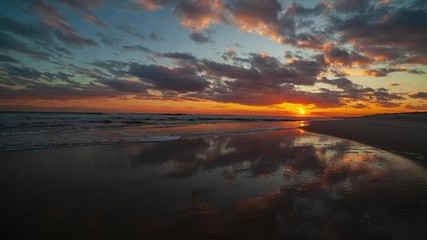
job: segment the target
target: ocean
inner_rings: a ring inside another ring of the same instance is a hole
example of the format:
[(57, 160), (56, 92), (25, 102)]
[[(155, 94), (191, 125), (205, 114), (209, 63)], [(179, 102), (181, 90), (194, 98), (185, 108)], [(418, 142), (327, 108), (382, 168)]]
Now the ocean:
[(296, 128), (305, 124), (304, 119), (287, 116), (246, 116), (224, 115), (176, 114), (114, 113), (50, 113), (28, 112), (2, 112), (0, 116), (0, 151), (7, 151), (61, 147), (100, 145), (120, 143), (150, 142), (167, 141), (175, 140), (185, 136), (221, 134), (247, 134)]

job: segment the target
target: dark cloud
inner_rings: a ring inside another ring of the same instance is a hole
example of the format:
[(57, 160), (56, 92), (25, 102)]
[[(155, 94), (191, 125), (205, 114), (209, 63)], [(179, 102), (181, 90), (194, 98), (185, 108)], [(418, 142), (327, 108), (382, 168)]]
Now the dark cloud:
[(419, 92), (409, 95), (411, 98), (415, 98), (426, 99), (427, 101), (427, 92)]
[(380, 68), (382, 69), (377, 69), (365, 70), (364, 69), (363, 74), (370, 76), (379, 77), (383, 77), (388, 76), (389, 73), (398, 72), (402, 72), (409, 71), (407, 72), (411, 71), (404, 68)]
[(426, 73), (425, 71), (415, 69), (411, 69), (406, 72), (408, 72), (413, 74), (422, 75)]
[(55, 50), (62, 53), (71, 56), (69, 55), (73, 55), (73, 53), (69, 50), (65, 48), (60, 47), (56, 47)]
[(351, 67), (354, 66), (366, 66), (373, 62), (373, 60), (358, 53), (354, 51), (349, 51), (333, 46), (326, 46), (324, 51), (325, 53), (325, 61), (330, 64), (334, 65)]
[(181, 20), (181, 25), (182, 25), (191, 29), (194, 31), (199, 31), (208, 28), (211, 23), (214, 23), (224, 21), (223, 12), (223, 7), (222, 0), (179, 0), (173, 11)]
[(370, 8), (364, 12), (351, 17), (341, 18), (337, 18), (332, 22), (335, 30), (341, 33), (343, 42), (350, 42), (354, 44), (356, 48), (369, 53), (371, 46), (375, 46), (377, 54), (386, 56), (391, 55), (389, 52), (381, 53), (380, 49), (392, 50), (395, 57), (394, 62), (425, 63), (427, 58), (427, 48), (425, 44), (427, 40), (427, 33), (425, 30), (427, 26), (427, 13), (426, 9), (413, 9), (405, 7), (393, 7), (385, 6), (381, 8)]
[(1, 81), (4, 85), (25, 87), (42, 84), (49, 82), (55, 84), (62, 82), (71, 84), (75, 86), (80, 86), (77, 82), (72, 79), (76, 76), (69, 73), (61, 72), (43, 72), (29, 67), (23, 66), (16, 66), (8, 64), (5, 64), (0, 67), (4, 70), (4, 75), (0, 75)]
[(10, 56), (6, 55), (0, 55), (0, 62), (15, 63), (19, 63), (21, 62), (16, 59)]
[(339, 89), (344, 90), (340, 94), (340, 98), (345, 98), (353, 100), (359, 100), (372, 102), (384, 107), (395, 107), (400, 105), (392, 101), (399, 100), (405, 99), (399, 94), (394, 93), (390, 93), (388, 89), (382, 88), (378, 88), (376, 89), (364, 87), (358, 84), (354, 83), (348, 79), (344, 78), (341, 78), (330, 80), (326, 78), (322, 78), (320, 82), (335, 86)]
[(295, 2), (291, 2), (290, 6), (285, 10), (286, 15), (294, 15), (307, 17), (308, 16), (316, 16), (321, 14), (325, 12), (327, 9), (324, 3), (320, 3), (311, 8), (307, 8), (303, 6), (298, 4)]
[(250, 68), (246, 68), (239, 66), (205, 60), (203, 62), (204, 69), (210, 74), (222, 77), (227, 77), (236, 80), (236, 84), (255, 86), (268, 88), (272, 87), (276, 87), (281, 84), (290, 83), (298, 85), (312, 85), (315, 83), (317, 75), (322, 71), (323, 66), (313, 60), (304, 61), (300, 59), (288, 64), (281, 64), (276, 58), (263, 54), (251, 54), (251, 58), (247, 59), (250, 65)]
[(358, 12), (364, 12), (370, 5), (370, 0), (336, 0), (332, 2), (333, 9), (339, 12), (347, 13)]
[(144, 84), (139, 81), (121, 80), (104, 80), (100, 82), (114, 89), (117, 91), (121, 92), (134, 93), (145, 93), (148, 87), (148, 86)]
[(0, 95), (2, 99), (16, 99), (29, 100), (33, 99), (56, 100), (60, 100), (79, 99), (86, 98), (109, 97), (114, 97), (118, 96), (117, 92), (113, 91), (109, 88), (97, 86), (89, 85), (84, 88), (81, 87), (77, 88), (75, 86), (59, 85), (50, 85), (39, 83), (40, 84), (27, 86), (26, 88), (16, 89), (11, 88), (7, 87), (0, 87)]
[(163, 39), (163, 37), (158, 35), (159, 34), (157, 34), (153, 32), (151, 32), (149, 36), (150, 40), (155, 41), (162, 41)]
[(81, 36), (74, 32), (68, 32), (58, 31), (59, 30), (55, 31), (55, 34), (58, 38), (59, 39), (66, 43), (75, 45), (76, 46), (98, 46), (97, 42), (94, 41), (94, 40), (83, 38)]
[(0, 30), (19, 35), (32, 40), (32, 41), (37, 40), (47, 43), (51, 43), (52, 39), (51, 38), (51, 34), (43, 25), (39, 24), (30, 24), (15, 20), (10, 18), (4, 17), (0, 17)]
[(168, 53), (160, 54), (164, 57), (172, 59), (177, 61), (180, 62), (185, 61), (183, 62), (195, 63), (199, 61), (198, 59), (191, 54), (189, 53), (183, 53), (175, 52), (173, 53)]
[(117, 26), (118, 29), (124, 33), (125, 33), (132, 36), (136, 37), (142, 40), (148, 39), (147, 38), (147, 37), (142, 31), (142, 30), (136, 28), (128, 24), (125, 24)]
[[(92, 65), (106, 71), (108, 73), (113, 77), (121, 77), (128, 76), (128, 71), (130, 63), (119, 61), (112, 60), (102, 61), (98, 60), (94, 62), (93, 61)], [(93, 76), (97, 76), (96, 74)]]
[(125, 45), (124, 44), (123, 49), (127, 50), (136, 51), (134, 50), (145, 52), (153, 52), (150, 49), (141, 45)]
[(74, 75), (62, 72), (52, 73), (48, 72), (44, 72), (43, 75), (44, 78), (50, 82), (56, 81), (60, 81), (75, 85), (78, 85), (78, 83), (71, 78), (74, 78)]
[(208, 87), (209, 83), (206, 79), (197, 75), (197, 72), (195, 68), (187, 67), (175, 67), (171, 68), (159, 65), (144, 65), (132, 64), (129, 70), (130, 74), (139, 78), (144, 82), (151, 84), (159, 90), (171, 90), (181, 92), (201, 91)]
[(193, 31), (190, 35), (190, 39), (196, 43), (199, 44), (203, 44), (211, 41), (211, 39), (209, 35), (205, 35), (203, 32)]
[(86, 11), (91, 9), (95, 7), (99, 7), (102, 3), (104, 1), (100, 0), (58, 0), (58, 1), (63, 3), (69, 7), (75, 10), (81, 10)]
[(404, 98), (397, 94), (389, 93), (387, 89), (383, 88), (378, 88), (373, 94), (375, 103), (379, 105), (380, 106), (388, 108), (392, 108), (400, 106), (400, 103), (392, 102), (394, 100), (404, 100)]
[(10, 35), (6, 34), (0, 32), (0, 48), (4, 51), (13, 51), (25, 54), (31, 57), (42, 60), (46, 60), (50, 57), (48, 53), (37, 50), (34, 49), (28, 46), (24, 43), (19, 41)]
[(68, 44), (72, 44), (78, 46), (99, 46), (95, 41), (83, 37), (78, 34), (71, 25), (69, 25), (65, 18), (62, 16), (61, 12), (52, 5), (45, 1), (36, 0), (31, 2), (33, 9), (44, 18), (45, 24), (51, 28), (55, 29), (55, 34), (59, 39)]
[[(8, 77), (7, 79), (15, 85), (20, 85), (23, 81), (31, 82), (39, 80), (43, 75), (43, 73), (37, 70), (24, 66), (16, 66), (8, 64), (3, 64), (2, 67), (7, 75)], [(10, 85), (12, 84), (7, 84)]]
[(100, 39), (101, 42), (106, 45), (110, 47), (113, 47), (117, 45), (123, 41), (121, 38), (114, 36), (107, 36), (107, 35), (103, 33), (97, 32), (97, 34), (96, 34)]

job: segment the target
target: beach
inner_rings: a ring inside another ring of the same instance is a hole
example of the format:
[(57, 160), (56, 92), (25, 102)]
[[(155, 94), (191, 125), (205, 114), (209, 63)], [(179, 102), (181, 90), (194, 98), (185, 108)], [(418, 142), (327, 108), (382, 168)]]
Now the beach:
[(369, 146), (340, 138), (317, 134), (295, 128), (278, 128), (281, 123), (276, 123), (278, 127), (255, 131), (241, 131), (255, 126), (251, 123), (239, 123), (239, 132), (224, 133), (224, 129), (235, 128), (226, 123), (214, 123), (214, 125), (181, 125), (180, 131), (208, 128), (210, 134), (189, 134), (177, 138), (154, 142), (117, 142), (108, 144), (9, 151), (0, 152), (1, 224), (3, 239), (244, 239), (422, 239), (427, 235), (425, 226), (427, 221), (427, 170), (409, 159)]
[(310, 125), (301, 127), (308, 131), (348, 139), (376, 147), (408, 157), (417, 161), (421, 164), (427, 165), (427, 114), (423, 113), (415, 114), (402, 114), (376, 115), (327, 121), (312, 121)]

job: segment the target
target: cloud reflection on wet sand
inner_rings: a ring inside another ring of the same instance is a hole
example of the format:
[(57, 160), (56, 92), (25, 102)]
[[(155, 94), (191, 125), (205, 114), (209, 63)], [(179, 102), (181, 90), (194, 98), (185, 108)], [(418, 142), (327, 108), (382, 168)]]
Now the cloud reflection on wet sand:
[[(5, 207), (6, 216), (12, 217), (9, 223), (12, 233), (18, 226), (28, 231), (20, 234), (58, 238), (57, 236), (115, 238), (126, 232), (124, 236), (154, 239), (201, 239), (205, 238), (224, 239), (380, 239), (422, 239), (427, 233), (425, 227), (427, 211), (427, 174), (425, 169), (406, 159), (392, 154), (346, 140), (294, 130), (287, 130), (251, 135), (186, 137), (176, 141), (152, 143), (27, 151), (11, 153), (1, 153), (3, 172), (14, 169), (0, 176), (7, 190), (13, 190), (5, 199), (16, 208)], [(17, 210), (25, 207), (31, 211), (27, 215)], [(26, 160), (30, 154), (36, 159), (31, 161)]]

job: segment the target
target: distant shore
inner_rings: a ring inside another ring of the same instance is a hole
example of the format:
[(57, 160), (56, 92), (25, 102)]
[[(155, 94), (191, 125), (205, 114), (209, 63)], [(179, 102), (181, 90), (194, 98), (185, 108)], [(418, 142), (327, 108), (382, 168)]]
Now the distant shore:
[(301, 127), (305, 130), (312, 132), (348, 139), (372, 146), (401, 155), (420, 162), (424, 165), (427, 165), (427, 113), (417, 113), (413, 114), (403, 114), (381, 115), (376, 115), (353, 118), (345, 118), (340, 120), (322, 121), (312, 121), (309, 126)]

